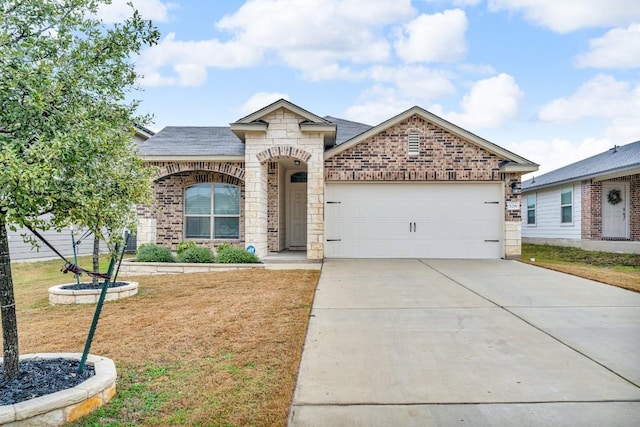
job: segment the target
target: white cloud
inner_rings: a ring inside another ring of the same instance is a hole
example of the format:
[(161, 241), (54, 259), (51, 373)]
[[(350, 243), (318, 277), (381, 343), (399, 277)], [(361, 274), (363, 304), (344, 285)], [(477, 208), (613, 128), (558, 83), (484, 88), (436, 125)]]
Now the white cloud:
[(637, 0), (508, 0), (488, 0), (489, 9), (493, 11), (503, 10), (520, 12), (524, 13), (526, 19), (530, 21), (559, 33), (566, 33), (584, 28), (627, 25), (640, 19), (640, 8)]
[[(391, 2), (384, 0), (305, 0), (303, 5), (299, 0), (251, 0), (246, 2), (235, 12), (224, 17), (215, 24), (218, 29), (230, 35), (229, 40), (213, 39), (198, 41), (177, 41), (175, 34), (170, 34), (158, 45), (146, 50), (141, 57), (139, 71), (154, 78), (142, 80), (142, 84), (156, 83), (183, 84), (195, 81), (173, 65), (180, 64), (193, 70), (203, 67), (233, 68), (254, 66), (263, 62), (280, 63), (301, 71), (304, 78), (314, 81), (328, 79), (355, 79), (361, 76), (360, 71), (354, 68), (385, 62), (390, 58), (391, 48), (383, 31), (388, 27), (415, 15), (410, 0), (398, 0)], [(167, 68), (173, 68), (173, 76), (166, 76)]]
[(640, 84), (633, 87), (629, 82), (616, 80), (614, 76), (598, 75), (580, 86), (574, 94), (568, 97), (555, 99), (541, 107), (538, 113), (539, 120), (550, 122), (567, 122), (576, 121), (587, 118), (597, 118), (640, 117)]
[(614, 143), (609, 138), (598, 139), (592, 138), (588, 138), (581, 141), (571, 141), (564, 139), (538, 140), (525, 140), (509, 144), (505, 144), (505, 148), (517, 153), (531, 161), (540, 164), (539, 170), (530, 174), (526, 175), (524, 179), (529, 179), (533, 176), (538, 176), (567, 165), (587, 158), (605, 151), (613, 147)]
[(461, 102), (462, 112), (444, 112), (441, 107), (437, 105), (431, 108), (433, 112), (464, 128), (476, 129), (485, 128), (496, 128), (508, 121), (517, 117), (520, 106), (524, 99), (524, 94), (515, 81), (513, 77), (503, 72), (497, 76), (475, 82), (469, 92), (463, 98)]
[[(217, 40), (193, 41), (175, 41), (175, 33), (169, 33), (160, 43), (144, 51), (137, 60), (137, 70), (143, 77), (141, 84), (149, 86), (166, 84), (187, 86), (200, 85), (206, 80), (206, 67), (231, 68), (256, 65), (261, 61), (262, 57), (260, 52), (243, 45), (232, 42), (222, 43)], [(174, 76), (162, 75), (163, 68), (168, 66), (172, 68)], [(204, 75), (205, 79), (197, 78)]]
[(410, 101), (399, 96), (396, 89), (377, 85), (362, 93), (361, 102), (348, 108), (343, 115), (347, 119), (369, 124), (376, 125), (414, 106)]
[(389, 56), (390, 48), (380, 29), (387, 25), (395, 23), (414, 14), (410, 0), (402, 0), (391, 2), (384, 0), (306, 0), (302, 6), (300, 0), (254, 0), (245, 3), (238, 11), (221, 19), (216, 26), (220, 29), (230, 33), (238, 43), (252, 46), (263, 51), (272, 51), (289, 66), (300, 69), (317, 66), (319, 62), (328, 63), (346, 60), (356, 63), (367, 63), (385, 61)]
[(445, 71), (432, 69), (418, 65), (397, 67), (377, 66), (371, 68), (367, 74), (374, 82), (378, 83), (391, 84), (396, 87), (398, 96), (410, 99), (417, 103), (424, 103), (445, 96), (451, 95), (455, 93), (455, 88), (451, 82), (452, 75)]
[(134, 7), (138, 10), (144, 19), (149, 19), (153, 21), (163, 22), (169, 20), (169, 11), (177, 6), (172, 3), (164, 2), (161, 0), (112, 0), (112, 4), (104, 4), (99, 7), (98, 16), (104, 21), (108, 23), (120, 22), (132, 15), (132, 10), (128, 3), (132, 2)]
[(249, 98), (240, 108), (240, 113), (247, 115), (252, 113), (281, 99), (289, 100), (289, 95), (284, 93), (274, 92), (258, 92)]
[(631, 25), (626, 29), (620, 28), (613, 29), (609, 31), (602, 37), (589, 40), (590, 51), (577, 57), (577, 66), (582, 67), (611, 68), (629, 68), (640, 67), (640, 24), (636, 23)]
[(395, 48), (399, 57), (406, 62), (453, 62), (463, 58), (466, 52), (465, 34), (467, 29), (467, 19), (464, 11), (460, 9), (454, 9), (431, 15), (422, 14), (403, 26), (403, 30), (395, 44)]

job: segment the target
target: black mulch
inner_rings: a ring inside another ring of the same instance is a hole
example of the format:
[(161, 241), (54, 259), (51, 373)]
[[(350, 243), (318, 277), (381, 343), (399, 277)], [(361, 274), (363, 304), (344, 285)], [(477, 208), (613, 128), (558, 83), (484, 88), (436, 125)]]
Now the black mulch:
[(18, 378), (7, 381), (4, 377), (4, 367), (0, 363), (0, 405), (9, 405), (74, 387), (96, 374), (93, 365), (86, 364), (81, 376), (77, 372), (80, 361), (59, 358), (55, 359), (22, 361), (19, 368), (20, 372)]
[[(103, 282), (101, 280), (97, 286), (90, 282), (81, 282), (80, 284), (76, 284), (68, 285), (61, 287), (61, 289), (68, 290), (87, 290), (102, 289)], [(123, 282), (117, 281), (119, 282), (111, 282), (108, 284), (108, 288), (112, 288), (124, 286), (129, 284), (129, 282)]]

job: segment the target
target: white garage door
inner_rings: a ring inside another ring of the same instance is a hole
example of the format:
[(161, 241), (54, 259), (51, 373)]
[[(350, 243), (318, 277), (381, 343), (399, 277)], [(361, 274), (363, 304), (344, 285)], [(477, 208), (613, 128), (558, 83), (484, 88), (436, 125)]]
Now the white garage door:
[(325, 198), (325, 257), (330, 258), (499, 258), (503, 255), (504, 215), (504, 191), (501, 183), (449, 183), (417, 184), (397, 183), (327, 183)]

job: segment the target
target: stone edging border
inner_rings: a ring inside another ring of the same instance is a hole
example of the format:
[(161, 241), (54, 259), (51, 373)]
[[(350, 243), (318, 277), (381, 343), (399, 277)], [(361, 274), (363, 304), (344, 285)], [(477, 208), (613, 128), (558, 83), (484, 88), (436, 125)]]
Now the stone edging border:
[[(101, 289), (94, 289), (76, 290), (62, 289), (62, 287), (75, 284), (70, 283), (53, 286), (48, 289), (49, 295), (49, 305), (68, 304), (88, 304), (97, 302), (101, 293)], [(105, 301), (112, 301), (132, 296), (138, 293), (138, 282), (130, 282), (126, 285), (107, 289)]]
[[(92, 412), (106, 403), (115, 395), (117, 374), (114, 362), (110, 359), (90, 354), (87, 359), (87, 364), (93, 364), (95, 371), (95, 375), (83, 382), (72, 388), (11, 405), (0, 406), (0, 424), (11, 423), (16, 426), (31, 426), (35, 425), (48, 426), (59, 426), (76, 420)], [(81, 360), (82, 353), (39, 353), (22, 355), (19, 360), (49, 359), (60, 358)]]
[(120, 276), (134, 276), (164, 274), (171, 274), (211, 272), (231, 271), (245, 269), (268, 269), (272, 270), (293, 269), (303, 269), (318, 270), (322, 268), (322, 263), (292, 263), (266, 264), (262, 263), (248, 264), (228, 264), (212, 263), (208, 264), (188, 263), (168, 263), (144, 262), (122, 261), (119, 273)]

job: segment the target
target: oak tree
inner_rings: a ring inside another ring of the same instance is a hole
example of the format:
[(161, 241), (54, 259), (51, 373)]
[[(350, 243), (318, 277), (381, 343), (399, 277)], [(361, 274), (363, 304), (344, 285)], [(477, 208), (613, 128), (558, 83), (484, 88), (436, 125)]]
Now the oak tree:
[(108, 25), (99, 20), (98, 8), (110, 0), (3, 0), (0, 4), (0, 302), (3, 334), (4, 374), (7, 379), (17, 377), (19, 356), (15, 305), (6, 227), (27, 226), (43, 230), (60, 228), (73, 224), (86, 227), (112, 244), (121, 234), (115, 231), (133, 222), (131, 206), (149, 198), (149, 173), (136, 156), (133, 138), (134, 123), (144, 124), (148, 118), (136, 115), (137, 103), (129, 100), (128, 94), (137, 88), (135, 66), (132, 59), (143, 47), (158, 43), (159, 33), (151, 22), (143, 19), (132, 6), (130, 18)]

